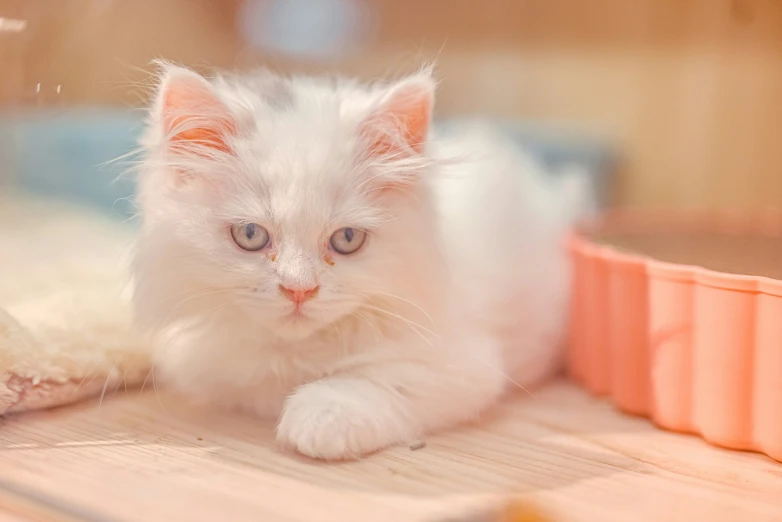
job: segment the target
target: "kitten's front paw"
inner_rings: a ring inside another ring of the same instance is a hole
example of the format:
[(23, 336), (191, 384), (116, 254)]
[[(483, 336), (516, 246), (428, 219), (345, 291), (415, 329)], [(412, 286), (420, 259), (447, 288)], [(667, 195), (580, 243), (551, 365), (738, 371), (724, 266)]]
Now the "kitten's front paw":
[(287, 399), (277, 429), (277, 441), (309, 457), (331, 460), (340, 460), (356, 458), (398, 442), (413, 439), (415, 432), (405, 413), (405, 409), (398, 396), (393, 396), (369, 382), (359, 379), (342, 379), (330, 378), (304, 385)]

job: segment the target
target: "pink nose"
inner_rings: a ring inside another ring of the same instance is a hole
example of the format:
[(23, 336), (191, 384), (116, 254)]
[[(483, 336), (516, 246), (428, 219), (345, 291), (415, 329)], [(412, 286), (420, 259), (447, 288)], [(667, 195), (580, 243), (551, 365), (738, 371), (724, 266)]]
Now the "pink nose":
[(292, 289), (280, 284), (279, 287), (281, 293), (297, 305), (298, 305), (314, 297), (318, 292), (320, 286), (316, 286), (309, 288), (298, 288)]

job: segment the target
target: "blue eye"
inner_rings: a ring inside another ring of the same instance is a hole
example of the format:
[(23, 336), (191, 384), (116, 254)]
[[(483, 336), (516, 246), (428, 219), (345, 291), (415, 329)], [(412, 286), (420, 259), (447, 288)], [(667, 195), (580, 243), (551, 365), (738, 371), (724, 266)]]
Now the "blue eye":
[(259, 251), (268, 245), (270, 237), (268, 231), (261, 225), (253, 223), (247, 223), (249, 224), (235, 225), (231, 227), (231, 235), (238, 246), (247, 251)]
[(358, 251), (365, 242), (367, 234), (363, 231), (349, 227), (345, 227), (338, 230), (333, 233), (330, 239), (330, 245), (333, 250), (342, 255), (349, 255)]

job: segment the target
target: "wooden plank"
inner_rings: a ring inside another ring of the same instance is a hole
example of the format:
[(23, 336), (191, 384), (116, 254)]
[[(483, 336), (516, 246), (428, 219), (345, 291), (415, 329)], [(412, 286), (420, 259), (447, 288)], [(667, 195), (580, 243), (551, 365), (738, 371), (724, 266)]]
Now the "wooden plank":
[(773, 521), (782, 519), (782, 465), (765, 457), (714, 449), (698, 438), (659, 431), (644, 420), (620, 415), (610, 406), (585, 394), (563, 381), (547, 387), (532, 398), (516, 396), (491, 412), (480, 424), (429, 438), (425, 449), (393, 448), (357, 462), (323, 464), (280, 451), (273, 440), (273, 426), (255, 419), (189, 408), (168, 394), (121, 395), (103, 402), (7, 419), (0, 426), (0, 480), (90, 513), (103, 520), (239, 520), (343, 521), (348, 520), (430, 520), (467, 513), (516, 494), (529, 496), (562, 521), (689, 521), (693, 519)]

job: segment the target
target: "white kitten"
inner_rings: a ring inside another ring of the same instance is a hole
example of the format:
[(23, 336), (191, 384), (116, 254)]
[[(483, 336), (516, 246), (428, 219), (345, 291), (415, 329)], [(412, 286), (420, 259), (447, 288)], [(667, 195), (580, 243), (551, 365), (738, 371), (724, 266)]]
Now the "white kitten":
[(511, 387), (531, 385), (558, 368), (566, 307), (568, 273), (562, 242), (581, 188), (568, 192), (489, 128), (458, 128), (439, 137), (429, 130), (436, 85), (427, 71), (389, 85), (363, 85), (345, 80), (276, 77), (269, 73), (207, 80), (188, 70), (166, 65), (143, 144), (148, 154), (140, 176), (138, 199), (144, 224), (135, 259), (135, 306), (140, 327), (155, 334), (160, 342), (155, 363), (165, 382), (196, 398), (279, 417), (277, 440), (311, 457), (338, 459), (359, 456), (475, 417)]

